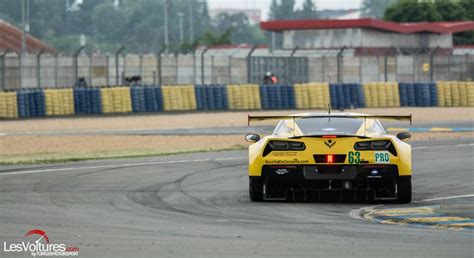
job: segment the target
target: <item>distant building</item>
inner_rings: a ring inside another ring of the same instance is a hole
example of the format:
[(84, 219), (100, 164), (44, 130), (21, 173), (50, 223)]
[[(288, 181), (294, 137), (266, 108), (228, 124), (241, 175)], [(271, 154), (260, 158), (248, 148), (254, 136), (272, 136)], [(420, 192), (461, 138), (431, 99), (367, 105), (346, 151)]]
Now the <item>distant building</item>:
[[(21, 53), (22, 47), (22, 31), (16, 27), (0, 19), (0, 54), (4, 53), (5, 51), (9, 50), (10, 52)], [(32, 54), (39, 53), (37, 52), (44, 51), (42, 52), (53, 54), (57, 52), (55, 49), (49, 46), (45, 43), (27, 33), (26, 40), (26, 52)]]
[(209, 9), (209, 14), (211, 18), (215, 18), (218, 14), (222, 13), (233, 14), (243, 13), (247, 16), (250, 22), (250, 23), (255, 24), (259, 23), (261, 20), (261, 10), (259, 9), (246, 9), (226, 8), (218, 8), (214, 9)]
[(292, 49), (296, 47), (303, 49), (339, 49), (344, 47), (354, 49), (354, 55), (380, 55), (396, 49), (403, 52), (418, 51), (427, 51), (435, 49), (440, 52), (451, 53), (453, 49), (453, 33), (468, 31), (474, 30), (474, 21), (444, 22), (396, 23), (367, 18), (362, 19), (332, 20), (284, 20), (261, 22), (260, 25), (263, 30), (281, 33), (283, 34), (283, 49)]

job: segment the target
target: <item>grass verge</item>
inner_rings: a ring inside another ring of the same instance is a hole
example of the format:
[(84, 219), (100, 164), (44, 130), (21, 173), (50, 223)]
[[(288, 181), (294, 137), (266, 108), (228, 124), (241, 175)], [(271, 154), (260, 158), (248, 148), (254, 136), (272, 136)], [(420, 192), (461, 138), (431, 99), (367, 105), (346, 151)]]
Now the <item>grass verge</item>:
[(122, 151), (106, 151), (87, 153), (45, 153), (37, 154), (15, 155), (0, 155), (0, 165), (20, 165), (43, 164), (63, 163), (90, 160), (118, 159), (129, 158), (164, 156), (169, 155), (202, 152), (214, 152), (221, 151), (242, 150), (248, 147), (244, 145), (235, 145), (228, 148), (213, 148), (201, 149), (179, 150), (162, 151), (144, 150)]

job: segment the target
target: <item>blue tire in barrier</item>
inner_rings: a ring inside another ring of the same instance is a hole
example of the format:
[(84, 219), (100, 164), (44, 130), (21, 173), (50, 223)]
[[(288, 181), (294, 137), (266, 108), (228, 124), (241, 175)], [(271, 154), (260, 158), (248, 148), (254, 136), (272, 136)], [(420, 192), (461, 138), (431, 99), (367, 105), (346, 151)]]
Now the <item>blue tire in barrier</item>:
[(430, 94), (429, 83), (416, 83), (414, 84), (415, 90), (415, 102), (416, 106), (423, 107), (430, 106)]
[(287, 85), (286, 88), (287, 88), (288, 104), (288, 108), (291, 109), (295, 109), (296, 107), (296, 102), (295, 98), (294, 85)]
[(331, 108), (336, 109), (338, 109), (338, 104), (337, 89), (336, 84), (330, 84), (329, 86), (330, 92), (330, 96)]
[(141, 91), (141, 88), (137, 87), (131, 87), (130, 90), (132, 105), (132, 111), (135, 112), (142, 112), (141, 107), (140, 109), (139, 98), (139, 91)]
[(155, 98), (154, 98), (153, 111), (155, 111), (159, 112), (164, 110), (163, 97), (162, 93), (162, 89), (160, 85), (156, 85), (152, 87), (153, 89)]
[(416, 106), (416, 100), (415, 87), (413, 83), (408, 83), (407, 85), (406, 83), (407, 97), (407, 106)]
[(221, 84), (212, 84), (208, 85), (195, 85), (195, 92), (197, 108), (199, 110), (223, 110), (227, 109), (227, 105), (226, 86)]
[(398, 86), (399, 92), (400, 106), (403, 107), (408, 106), (407, 95), (407, 84), (405, 83), (399, 83)]
[(434, 107), (437, 106), (438, 106), (438, 99), (437, 88), (436, 83), (432, 82), (431, 81), (429, 88), (430, 86), (430, 106)]
[(155, 92), (155, 88), (153, 87), (148, 86), (143, 88), (143, 92), (141, 98), (142, 103), (143, 103), (142, 107), (144, 112), (151, 112), (158, 111), (158, 105)]
[(268, 109), (270, 109), (269, 96), (268, 88), (269, 86), (270, 85), (262, 84), (259, 86), (260, 96), (261, 104), (261, 108), (265, 110)]
[(101, 93), (99, 88), (74, 88), (73, 93), (74, 98), (74, 102), (75, 114), (102, 114), (102, 108)]
[(203, 97), (204, 91), (203, 93), (204, 88), (203, 85), (196, 85), (194, 86), (195, 90), (195, 94), (196, 104), (197, 110), (205, 110), (204, 95)]
[(288, 90), (289, 86), (287, 85), (281, 85), (280, 89), (281, 107), (283, 109), (289, 109), (290, 107), (289, 102), (289, 95)]
[(352, 104), (351, 100), (353, 100), (351, 94), (351, 89), (352, 85), (350, 84), (341, 84), (341, 86), (340, 86), (344, 97), (343, 100), (343, 109), (347, 109), (351, 108), (351, 104)]
[(26, 97), (25, 92), (19, 91), (17, 93), (17, 105), (19, 117), (28, 117), (27, 112), (26, 102), (25, 97)]
[(208, 109), (211, 110), (215, 110), (216, 108), (216, 102), (215, 95), (216, 89), (217, 89), (215, 85), (208, 85), (206, 88), (206, 101), (208, 105)]
[(362, 85), (361, 84), (357, 84), (357, 88), (359, 104), (359, 107), (362, 108), (366, 107), (365, 96), (364, 90)]
[(46, 112), (45, 99), (43, 90), (21, 90), (17, 92), (17, 103), (18, 113), (20, 117), (38, 117), (45, 116)]
[(223, 105), (223, 100), (224, 96), (222, 93), (222, 89), (223, 85), (219, 84), (215, 84), (217, 85), (214, 85), (214, 94), (215, 106), (215, 110), (221, 110), (225, 109)]
[(229, 109), (228, 104), (227, 87), (228, 86), (224, 85), (225, 84), (219, 86), (219, 96), (221, 96), (221, 100), (220, 107), (221, 110), (225, 110)]

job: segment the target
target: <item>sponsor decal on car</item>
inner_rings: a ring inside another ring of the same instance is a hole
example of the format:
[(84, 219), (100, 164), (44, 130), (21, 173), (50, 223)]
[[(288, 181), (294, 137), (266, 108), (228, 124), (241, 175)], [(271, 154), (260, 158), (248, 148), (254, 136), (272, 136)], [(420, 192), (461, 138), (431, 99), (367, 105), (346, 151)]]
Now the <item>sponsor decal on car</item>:
[(299, 160), (295, 158), (296, 159), (275, 160), (265, 160), (265, 164), (305, 164), (309, 163), (309, 160)]
[(280, 151), (278, 152), (272, 152), (272, 156), (296, 156), (297, 154), (297, 152), (291, 151)]
[(390, 161), (390, 156), (388, 151), (376, 151), (378, 152), (374, 152), (374, 157), (375, 163), (389, 163)]

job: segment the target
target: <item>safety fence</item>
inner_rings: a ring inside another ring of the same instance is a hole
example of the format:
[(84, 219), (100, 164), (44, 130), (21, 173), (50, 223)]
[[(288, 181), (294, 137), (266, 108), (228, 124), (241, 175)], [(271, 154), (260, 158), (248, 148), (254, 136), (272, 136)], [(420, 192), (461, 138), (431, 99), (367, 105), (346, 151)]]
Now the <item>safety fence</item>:
[(252, 84), (246, 84), (176, 85), (128, 86), (49, 89), (37, 89), (21, 90), (14, 92), (0, 92), (0, 118), (24, 118), (33, 117), (101, 114), (203, 110), (264, 110), (287, 109), (327, 109), (329, 104), (335, 109), (367, 108), (378, 107), (425, 107), (440, 106), (444, 107), (459, 106), (465, 106), (474, 107), (474, 82), (465, 82), (452, 81), (432, 83), (410, 83), (382, 82), (358, 84), (354, 83), (315, 83), (264, 85)]

